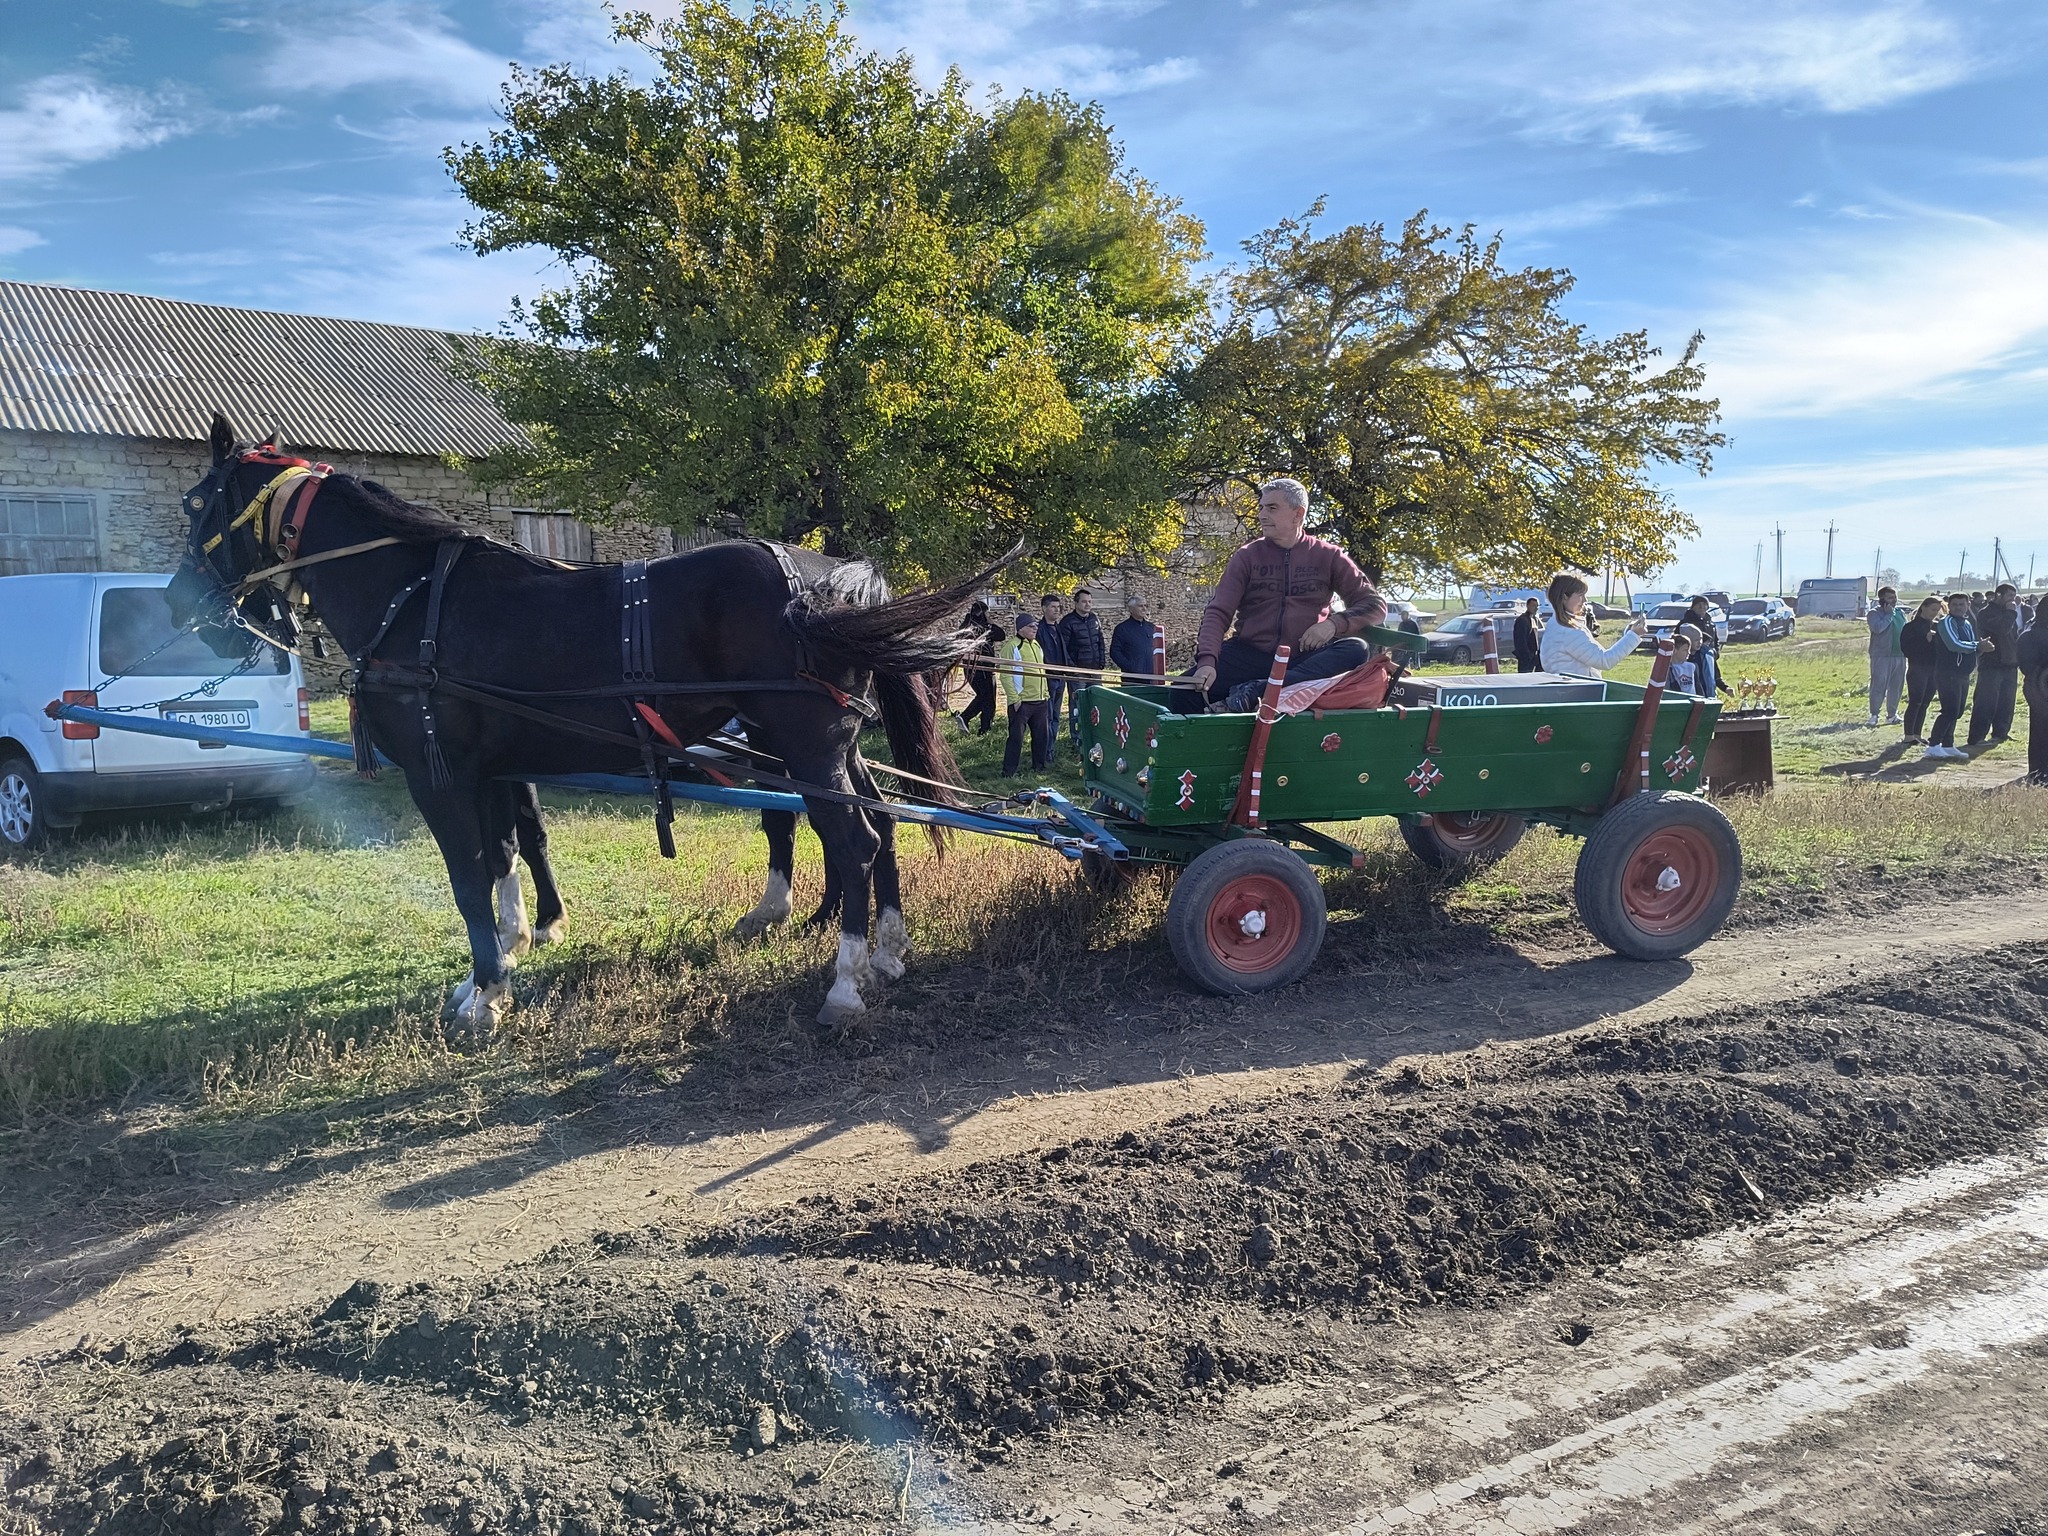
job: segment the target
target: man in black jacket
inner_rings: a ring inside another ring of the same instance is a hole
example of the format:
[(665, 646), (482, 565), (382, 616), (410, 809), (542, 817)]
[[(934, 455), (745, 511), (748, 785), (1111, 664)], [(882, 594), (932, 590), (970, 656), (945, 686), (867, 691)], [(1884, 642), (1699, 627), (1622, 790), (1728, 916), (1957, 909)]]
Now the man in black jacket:
[(1512, 646), (1519, 673), (1532, 673), (1540, 670), (1540, 607), (1538, 599), (1531, 597), (1525, 601), (1524, 611), (1515, 619), (1512, 632)]
[(2028, 782), (2048, 787), (2048, 600), (2037, 604), (2033, 622), (2020, 638), (2016, 652), (2029, 706)]
[(1979, 655), (1977, 689), (1968, 734), (1968, 745), (1977, 746), (1988, 738), (1995, 743), (2008, 740), (2014, 718), (2019, 678), (2018, 645), (2021, 630), (2016, 588), (2009, 583), (1999, 585), (1977, 618), (1978, 636), (1991, 642), (1991, 647)]
[[(1107, 662), (1107, 650), (1099, 619), (1092, 611), (1092, 595), (1085, 587), (1074, 591), (1072, 611), (1059, 621), (1059, 648), (1066, 666), (1099, 674)], [(1069, 676), (1067, 683), (1070, 739), (1078, 750), (1078, 730), (1082, 695), (1091, 679)]]
[(1058, 730), (1063, 694), (1068, 686), (1068, 680), (1057, 670), (1066, 664), (1060, 633), (1062, 600), (1058, 594), (1049, 592), (1042, 595), (1037, 626), (1037, 640), (1046, 669), (1048, 730), (1050, 742), (1048, 751), (1056, 755)]
[(1127, 602), (1127, 617), (1116, 625), (1110, 637), (1109, 661), (1120, 673), (1125, 683), (1153, 682), (1159, 674), (1155, 670), (1155, 638), (1158, 630), (1149, 617), (1147, 601), (1142, 595), (1133, 594)]

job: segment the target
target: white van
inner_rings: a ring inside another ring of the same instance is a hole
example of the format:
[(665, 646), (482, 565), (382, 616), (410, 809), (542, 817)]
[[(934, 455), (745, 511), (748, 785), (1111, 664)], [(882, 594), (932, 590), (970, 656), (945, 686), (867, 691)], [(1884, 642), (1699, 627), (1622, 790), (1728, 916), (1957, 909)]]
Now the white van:
[(162, 574), (64, 573), (0, 577), (0, 846), (33, 847), (53, 829), (74, 826), (88, 811), (147, 809), (211, 810), (232, 804), (289, 802), (309, 792), (315, 771), (309, 759), (262, 750), (165, 738), (52, 720), (44, 709), (54, 700), (108, 707), (146, 705), (141, 717), (176, 719), (223, 729), (305, 737), (308, 699), (297, 658), (250, 640), (262, 650), (253, 669), (222, 683), (212, 697), (179, 698), (233, 668), (195, 635), (174, 636)]

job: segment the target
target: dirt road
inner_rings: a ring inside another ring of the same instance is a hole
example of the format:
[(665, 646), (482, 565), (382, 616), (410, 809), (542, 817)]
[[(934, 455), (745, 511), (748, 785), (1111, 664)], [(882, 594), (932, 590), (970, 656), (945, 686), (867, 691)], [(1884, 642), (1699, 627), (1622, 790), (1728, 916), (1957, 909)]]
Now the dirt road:
[(12, 1246), (4, 1469), (15, 1530), (895, 1530), (1995, 1530), (2048, 1509), (2038, 1369), (2048, 1330), (2048, 1166), (2038, 1134), (2048, 955), (2030, 893), (1846, 925), (1748, 929), (1669, 967), (1522, 952), (1396, 984), (1323, 983), (1259, 1005), (1161, 1003), (1017, 1064), (966, 1054), (873, 1073), (776, 1115), (623, 1083), (599, 1107), (545, 1114), (335, 1169), (298, 1157), (219, 1189), (225, 1205), (154, 1224), (79, 1204)]

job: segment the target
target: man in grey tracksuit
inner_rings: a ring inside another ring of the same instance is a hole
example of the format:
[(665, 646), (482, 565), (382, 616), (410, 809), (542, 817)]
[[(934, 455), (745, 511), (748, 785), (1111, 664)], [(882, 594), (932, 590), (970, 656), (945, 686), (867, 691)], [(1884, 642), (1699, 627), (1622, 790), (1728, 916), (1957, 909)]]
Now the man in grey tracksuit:
[(1896, 590), (1888, 586), (1879, 589), (1877, 605), (1866, 614), (1869, 633), (1869, 726), (1878, 726), (1881, 703), (1886, 724), (1898, 724), (1901, 695), (1906, 678), (1907, 662), (1899, 643), (1907, 616), (1898, 604)]

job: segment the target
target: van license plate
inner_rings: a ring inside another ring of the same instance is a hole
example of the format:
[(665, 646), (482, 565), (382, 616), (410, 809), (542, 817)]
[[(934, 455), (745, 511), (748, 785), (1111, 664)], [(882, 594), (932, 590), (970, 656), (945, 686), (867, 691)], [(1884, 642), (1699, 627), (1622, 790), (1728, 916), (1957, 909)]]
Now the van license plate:
[(251, 726), (251, 714), (247, 708), (166, 708), (162, 711), (164, 718), (213, 729), (236, 730), (248, 730)]

